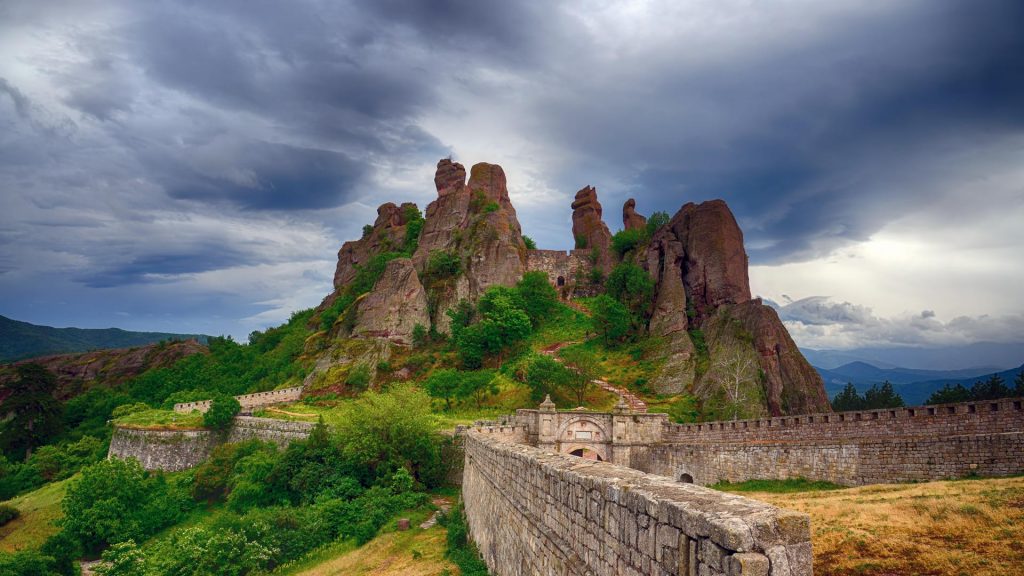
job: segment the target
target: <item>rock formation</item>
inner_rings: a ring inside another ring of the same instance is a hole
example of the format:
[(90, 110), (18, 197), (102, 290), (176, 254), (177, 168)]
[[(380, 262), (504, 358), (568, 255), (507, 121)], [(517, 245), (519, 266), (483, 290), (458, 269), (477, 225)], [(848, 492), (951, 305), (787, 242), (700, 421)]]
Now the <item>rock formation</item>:
[(591, 186), (587, 186), (576, 193), (574, 201), (571, 206), (572, 210), (572, 229), (576, 248), (588, 249), (597, 254), (594, 261), (607, 273), (610, 269), (612, 263), (611, 254), (611, 234), (607, 226), (602, 219), (603, 208), (597, 198), (597, 190)]
[(426, 293), (415, 270), (412, 260), (408, 258), (398, 258), (388, 262), (383, 273), (372, 290), (357, 302), (356, 322), (352, 332), (352, 336), (383, 338), (400, 345), (410, 345), (412, 341), (412, 333), (416, 323), (428, 327), (430, 323), (427, 307)]
[[(431, 299), (432, 321), (440, 332), (448, 332), (449, 320), (445, 312), (463, 298), (476, 299), (490, 285), (512, 285), (520, 279), (526, 268), (526, 250), (516, 212), (510, 201), (503, 169), (496, 164), (480, 163), (472, 167), (468, 184), (464, 180), (466, 172), (463, 166), (444, 158), (438, 163), (435, 178), (438, 198), (428, 205), (418, 248), (413, 257), (416, 269), (424, 280)], [(440, 251), (460, 258), (462, 270), (456, 278), (434, 278), (429, 269), (431, 254)]]
[(630, 197), (625, 203), (623, 207), (623, 221), (624, 229), (628, 230), (639, 229), (643, 229), (646, 225), (647, 219), (642, 215), (638, 214), (635, 210), (636, 201)]
[[(723, 376), (724, 372), (745, 370), (761, 379), (766, 410), (773, 415), (830, 410), (821, 378), (800, 353), (774, 311), (757, 300), (751, 300), (743, 235), (727, 205), (719, 199), (698, 204), (688, 203), (650, 241), (642, 264), (657, 283), (649, 326), (651, 334), (664, 340), (666, 359), (661, 375), (652, 382), (652, 387), (665, 394), (700, 388), (707, 395), (721, 391), (709, 389), (708, 382)], [(705, 350), (700, 352), (694, 344), (694, 337), (700, 337)], [(756, 360), (756, 366), (746, 364), (747, 357)]]
[(333, 282), (335, 289), (322, 306), (329, 305), (341, 289), (355, 278), (358, 266), (365, 264), (370, 259), (380, 253), (401, 249), (406, 235), (406, 226), (410, 216), (418, 209), (414, 203), (403, 203), (400, 207), (390, 202), (381, 205), (377, 210), (378, 214), (371, 231), (358, 240), (346, 242), (338, 252), (338, 260)]

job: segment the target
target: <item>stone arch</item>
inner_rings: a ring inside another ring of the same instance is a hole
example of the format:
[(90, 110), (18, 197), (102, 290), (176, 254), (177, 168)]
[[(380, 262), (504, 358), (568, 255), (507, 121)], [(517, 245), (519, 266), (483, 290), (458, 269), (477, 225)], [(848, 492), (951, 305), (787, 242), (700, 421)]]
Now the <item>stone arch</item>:
[(694, 483), (694, 479), (689, 473), (683, 473), (679, 475), (678, 481), (681, 483), (685, 483), (690, 484)]
[(601, 461), (608, 461), (607, 450), (605, 445), (601, 444), (580, 444), (582, 443), (573, 444), (565, 443), (560, 446), (559, 452), (592, 460)]
[(565, 286), (565, 277), (561, 275), (557, 277), (556, 284), (559, 288)]
[[(611, 439), (611, 432), (598, 420), (588, 415), (578, 415), (565, 420), (558, 428), (555, 438), (557, 442), (564, 443), (608, 443)], [(589, 437), (585, 432), (590, 432)]]
[(582, 447), (568, 451), (568, 454), (586, 459), (600, 461), (604, 461), (604, 459), (599, 452), (590, 448)]

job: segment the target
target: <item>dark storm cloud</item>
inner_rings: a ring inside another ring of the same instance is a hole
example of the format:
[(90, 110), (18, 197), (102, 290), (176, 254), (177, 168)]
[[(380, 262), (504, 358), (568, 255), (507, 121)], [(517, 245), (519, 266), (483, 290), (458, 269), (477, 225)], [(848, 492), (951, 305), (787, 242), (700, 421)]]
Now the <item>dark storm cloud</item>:
[[(169, 157), (149, 158), (156, 173), (164, 174), (161, 178), (169, 195), (176, 198), (204, 201), (225, 200), (244, 208), (260, 210), (288, 210), (328, 208), (353, 200), (353, 189), (365, 173), (365, 167), (341, 153), (262, 142), (229, 143), (220, 147), (216, 142), (206, 146), (195, 146), (183, 151), (178, 162), (171, 163)], [(212, 162), (204, 162), (212, 157), (216, 159)]]
[(81, 275), (76, 279), (91, 288), (105, 288), (150, 282), (165, 283), (172, 281), (174, 276), (204, 272), (247, 264), (252, 261), (252, 255), (241, 252), (227, 246), (209, 245), (200, 247), (188, 252), (167, 252), (136, 257), (128, 262)]

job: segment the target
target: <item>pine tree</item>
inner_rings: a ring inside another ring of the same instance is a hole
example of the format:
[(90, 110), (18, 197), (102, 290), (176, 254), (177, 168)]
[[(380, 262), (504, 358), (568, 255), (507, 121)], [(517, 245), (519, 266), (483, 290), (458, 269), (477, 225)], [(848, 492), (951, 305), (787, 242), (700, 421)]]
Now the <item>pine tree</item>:
[(834, 411), (853, 411), (863, 409), (865, 403), (864, 398), (859, 395), (853, 383), (847, 383), (843, 390), (834, 397), (831, 404)]

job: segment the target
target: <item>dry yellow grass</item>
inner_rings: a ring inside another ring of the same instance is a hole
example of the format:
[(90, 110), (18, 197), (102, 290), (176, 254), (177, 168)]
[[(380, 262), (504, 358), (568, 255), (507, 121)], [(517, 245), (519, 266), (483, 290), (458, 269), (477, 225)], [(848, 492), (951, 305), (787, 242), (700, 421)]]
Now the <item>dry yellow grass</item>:
[(745, 495), (783, 507), (808, 513), (811, 517), (815, 575), (821, 576), (842, 575), (881, 576), (885, 575), (998, 576), (1024, 575), (1024, 478), (933, 482), (917, 484), (877, 485), (833, 491), (784, 494), (758, 492)]
[(446, 546), (446, 532), (444, 528), (436, 526), (427, 530), (415, 528), (408, 531), (387, 533), (379, 536), (363, 546), (297, 573), (296, 576), (437, 576), (447, 570), (454, 575), (459, 573), (457, 568), (444, 557)]

